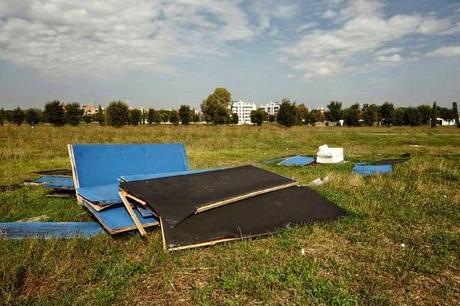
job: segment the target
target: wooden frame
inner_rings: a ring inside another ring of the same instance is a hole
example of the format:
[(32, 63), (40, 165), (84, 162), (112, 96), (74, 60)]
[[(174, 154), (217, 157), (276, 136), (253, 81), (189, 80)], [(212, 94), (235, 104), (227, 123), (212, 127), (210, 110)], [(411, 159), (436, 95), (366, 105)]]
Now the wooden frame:
[(130, 204), (126, 197), (127, 193), (123, 191), (121, 191), (120, 190), (119, 195), (129, 214), (136, 226), (138, 230), (142, 237), (145, 237), (147, 234), (145, 230), (137, 217), (131, 206), (131, 202)]

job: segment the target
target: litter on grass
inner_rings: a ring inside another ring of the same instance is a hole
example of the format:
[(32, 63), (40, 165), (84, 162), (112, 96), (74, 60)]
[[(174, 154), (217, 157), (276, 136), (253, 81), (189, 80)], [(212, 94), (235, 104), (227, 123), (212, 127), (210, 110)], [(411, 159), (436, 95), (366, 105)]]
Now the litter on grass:
[(326, 144), (319, 147), (317, 154), (316, 162), (322, 164), (339, 163), (344, 161), (344, 152), (343, 148), (331, 148)]
[(315, 158), (310, 156), (305, 156), (298, 155), (290, 157), (284, 159), (278, 163), (278, 165), (285, 166), (303, 166), (311, 164), (315, 162)]
[(359, 164), (355, 164), (354, 168), (353, 169), (353, 173), (360, 175), (364, 175), (365, 176), (379, 174), (390, 173), (394, 170), (391, 164), (385, 165), (379, 165)]
[(5, 223), (0, 223), (0, 238), (13, 239), (36, 238), (46, 239), (57, 238), (77, 238), (75, 237), (89, 238), (104, 232), (101, 226), (95, 222), (7, 222)]

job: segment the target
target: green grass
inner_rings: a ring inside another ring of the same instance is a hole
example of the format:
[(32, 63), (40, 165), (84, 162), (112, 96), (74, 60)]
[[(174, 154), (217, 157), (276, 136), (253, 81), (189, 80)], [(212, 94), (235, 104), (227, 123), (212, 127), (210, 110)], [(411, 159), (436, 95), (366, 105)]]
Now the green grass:
[[(69, 167), (66, 143), (131, 143), (180, 142), (185, 143), (192, 168), (232, 166), (251, 163), (307, 183), (318, 177), (330, 176), (329, 184), (316, 188), (320, 193), (352, 213), (349, 217), (327, 224), (296, 227), (280, 231), (272, 237), (222, 244), (207, 248), (168, 253), (163, 253), (160, 233), (151, 231), (145, 241), (134, 232), (118, 236), (101, 235), (92, 239), (0, 241), (0, 304), (38, 304), (49, 305), (82, 304), (226, 304), (230, 305), (251, 304), (366, 304), (377, 305), (400, 304), (459, 304), (460, 273), (459, 269), (460, 221), (460, 128), (315, 128), (297, 127), (286, 129), (273, 126), (253, 127), (169, 126), (110, 128), (97, 125), (59, 128), (40, 126), (36, 129), (7, 125), (0, 128), (0, 184), (12, 184), (35, 178), (31, 171)], [(72, 199), (45, 198), (46, 191), (40, 187), (29, 187), (0, 194), (0, 221), (13, 221), (40, 216), (49, 221), (88, 221), (92, 217)], [(348, 164), (287, 168), (262, 163), (262, 161), (289, 154), (314, 154), (318, 145), (344, 146)], [(411, 153), (412, 160), (397, 167), (392, 175), (360, 177), (351, 174), (352, 162), (396, 157), (404, 153)]]

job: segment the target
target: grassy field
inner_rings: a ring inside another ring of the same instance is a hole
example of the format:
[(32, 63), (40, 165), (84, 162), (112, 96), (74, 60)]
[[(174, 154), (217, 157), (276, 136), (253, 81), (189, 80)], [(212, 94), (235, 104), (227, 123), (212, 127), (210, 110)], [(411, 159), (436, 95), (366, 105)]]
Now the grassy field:
[[(206, 248), (164, 254), (159, 231), (151, 231), (145, 241), (134, 232), (113, 237), (103, 234), (92, 239), (0, 241), (0, 304), (41, 304), (45, 305), (88, 304), (311, 304), (368, 304), (377, 305), (400, 304), (443, 304), (458, 305), (460, 301), (460, 249), (460, 128), (317, 128), (296, 127), (288, 129), (272, 126), (256, 127), (244, 126), (212, 127), (204, 126), (176, 127), (170, 126), (110, 128), (93, 125), (89, 126), (56, 128), (42, 125), (35, 129), (7, 125), (0, 128), (0, 184), (18, 183), (35, 177), (30, 171), (69, 167), (66, 143), (154, 143), (181, 142), (186, 144), (191, 168), (232, 166), (251, 163), (307, 183), (318, 177), (330, 176), (329, 184), (315, 188), (326, 197), (352, 213), (349, 217), (328, 224), (297, 227), (283, 230), (271, 237), (223, 244)], [(13, 221), (40, 216), (47, 221), (76, 221), (91, 220), (91, 216), (72, 199), (53, 199), (44, 197), (47, 191), (40, 187), (26, 187), (18, 190), (0, 193), (0, 221)], [(324, 144), (344, 147), (348, 164), (287, 168), (261, 163), (274, 157), (292, 154), (314, 154), (318, 146)], [(397, 167), (392, 175), (359, 177), (350, 173), (354, 162), (396, 157), (409, 152), (413, 159)]]

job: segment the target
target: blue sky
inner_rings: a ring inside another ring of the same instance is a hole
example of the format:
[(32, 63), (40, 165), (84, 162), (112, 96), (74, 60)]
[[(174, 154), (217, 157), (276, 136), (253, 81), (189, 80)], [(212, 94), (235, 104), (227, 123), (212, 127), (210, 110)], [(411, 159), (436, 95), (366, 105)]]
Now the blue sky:
[(127, 100), (134, 107), (170, 108), (185, 104), (197, 107), (215, 87), (223, 86), (230, 90), (233, 98), (259, 103), (279, 100), (286, 97), (311, 107), (325, 106), (330, 100), (340, 100), (346, 105), (354, 103), (382, 103), (387, 100), (401, 106), (437, 102), (448, 107), (460, 98), (460, 1), (434, 0), (376, 1), (368, 0), (294, 1), (272, 0), (264, 1), (170, 0), (112, 0), (90, 1), (56, 0), (0, 0), (0, 107), (42, 107), (48, 100), (59, 99), (64, 102), (99, 103), (105, 105), (113, 99)]

